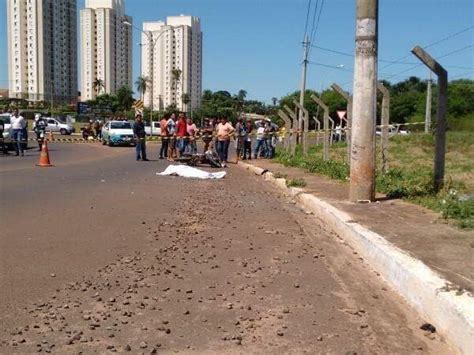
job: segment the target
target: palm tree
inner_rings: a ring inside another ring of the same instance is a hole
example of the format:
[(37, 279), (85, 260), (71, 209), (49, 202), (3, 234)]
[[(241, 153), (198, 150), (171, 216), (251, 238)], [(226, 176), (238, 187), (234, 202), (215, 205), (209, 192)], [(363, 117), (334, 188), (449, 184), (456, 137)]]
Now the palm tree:
[(279, 100), (275, 97), (272, 97), (271, 102), (272, 100), (273, 106), (277, 106), (276, 105), (278, 101)]
[(118, 108), (124, 111), (129, 111), (134, 101), (133, 96), (133, 91), (127, 86), (123, 86), (118, 89), (118, 90), (115, 96), (117, 100)]
[[(175, 91), (177, 88), (177, 84), (181, 81), (181, 77), (182, 71), (179, 69), (173, 69), (171, 72), (172, 77), (173, 81), (173, 83), (172, 85)], [(176, 96), (175, 98), (175, 104), (176, 102)]]
[(145, 94), (148, 87), (148, 85), (150, 82), (149, 77), (139, 76), (136, 81), (135, 84), (138, 91), (139, 93), (140, 91), (141, 99), (143, 100)]
[(96, 91), (97, 95), (99, 95), (102, 90), (100, 89), (105, 89), (105, 85), (103, 80), (98, 78), (96, 78), (92, 84), (94, 90)]
[(243, 109), (245, 99), (247, 95), (247, 91), (242, 89), (238, 91), (237, 95), (234, 96), (235, 104), (236, 109), (241, 112)]
[(191, 102), (190, 95), (187, 93), (183, 93), (182, 95), (182, 99), (183, 109), (185, 106), (185, 109), (184, 111), (188, 112), (187, 111), (187, 105)]
[(240, 101), (244, 101), (247, 95), (247, 91), (242, 89), (238, 91), (237, 97), (239, 100)]

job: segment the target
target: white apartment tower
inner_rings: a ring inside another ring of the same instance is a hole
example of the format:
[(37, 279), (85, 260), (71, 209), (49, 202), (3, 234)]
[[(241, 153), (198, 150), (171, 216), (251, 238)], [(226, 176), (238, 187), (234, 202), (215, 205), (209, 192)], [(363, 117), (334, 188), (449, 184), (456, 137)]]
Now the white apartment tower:
[[(81, 47), (81, 101), (94, 99), (99, 94), (114, 94), (120, 87), (125, 86), (132, 88), (132, 28), (123, 22), (132, 23), (132, 18), (125, 15), (124, 0), (86, 0), (85, 7), (80, 13)], [(100, 87), (93, 84), (100, 79), (104, 86)]]
[(165, 22), (147, 22), (143, 23), (142, 46), (141, 76), (149, 78), (150, 82), (149, 87), (145, 92), (144, 102), (146, 107), (150, 107), (154, 110), (162, 110), (174, 103), (181, 111), (187, 111), (198, 108), (201, 102), (202, 82), (202, 35), (199, 17), (181, 15), (168, 17)]
[(9, 91), (10, 97), (27, 99), (33, 101), (75, 102), (77, 98), (77, 49), (76, 0), (7, 0)]

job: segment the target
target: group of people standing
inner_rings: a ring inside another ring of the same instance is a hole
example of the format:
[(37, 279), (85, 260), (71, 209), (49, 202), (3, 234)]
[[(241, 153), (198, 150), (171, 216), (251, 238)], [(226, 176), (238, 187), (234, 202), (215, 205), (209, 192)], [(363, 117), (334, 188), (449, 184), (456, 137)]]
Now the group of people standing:
[[(28, 135), (28, 125), (27, 121), (24, 116), (20, 114), (18, 109), (14, 109), (13, 113), (10, 116), (10, 122), (12, 130), (12, 134), (11, 139), (14, 143), (15, 150), (16, 156), (24, 156), (24, 152)], [(2, 149), (4, 154), (8, 154), (4, 144), (2, 144)], [(2, 130), (2, 140), (3, 138), (3, 128)]]
[[(266, 120), (254, 122), (250, 119), (244, 120), (241, 116), (237, 121), (235, 127), (224, 117), (217, 119), (204, 118), (202, 128), (198, 128), (195, 123), (182, 112), (177, 115), (173, 113), (168, 115), (164, 115), (160, 121), (161, 146), (159, 153), (159, 159), (175, 160), (186, 154), (197, 154), (197, 140), (202, 139), (204, 146), (204, 152), (215, 149), (223, 167), (227, 167), (229, 156), (229, 149), (232, 139), (235, 141), (236, 154), (239, 159), (252, 159), (252, 153), (254, 158), (273, 158), (276, 144), (276, 133), (279, 127)], [(147, 160), (145, 141), (146, 137), (143, 119), (141, 115), (137, 115), (133, 128), (136, 141), (136, 160)], [(254, 133), (256, 129), (256, 149), (252, 152), (252, 138)]]

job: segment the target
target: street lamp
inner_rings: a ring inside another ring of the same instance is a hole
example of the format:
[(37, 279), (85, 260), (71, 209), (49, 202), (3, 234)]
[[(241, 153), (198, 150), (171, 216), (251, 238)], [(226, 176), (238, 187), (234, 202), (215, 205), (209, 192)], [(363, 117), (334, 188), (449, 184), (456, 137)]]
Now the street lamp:
[[(153, 37), (152, 31), (145, 31), (135, 26), (128, 21), (125, 20), (121, 22), (127, 26), (131, 27), (145, 34), (147, 37), (150, 44), (151, 61), (150, 70), (151, 97), (150, 120), (150, 135), (153, 136), (153, 108), (154, 104), (153, 95), (153, 77), (154, 65), (153, 61), (154, 55), (154, 50), (159, 38), (168, 30), (170, 29), (169, 27), (158, 34), (154, 40)], [(140, 60), (140, 68), (141, 66), (141, 58)], [(142, 47), (145, 44), (141, 44)], [(140, 75), (142, 74), (140, 69)], [(140, 53), (141, 56), (141, 50)]]

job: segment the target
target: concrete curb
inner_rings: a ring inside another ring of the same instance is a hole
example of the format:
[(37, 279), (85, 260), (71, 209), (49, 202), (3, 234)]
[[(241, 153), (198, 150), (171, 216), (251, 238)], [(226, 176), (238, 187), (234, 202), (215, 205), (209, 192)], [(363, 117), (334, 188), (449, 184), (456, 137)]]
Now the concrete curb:
[(422, 262), (390, 243), (380, 235), (353, 221), (350, 215), (311, 194), (304, 193), (302, 189), (286, 187), (286, 179), (275, 178), (271, 172), (243, 162), (238, 162), (241, 167), (263, 177), (267, 181), (272, 183), (291, 197), (307, 210), (312, 212), (333, 232), (337, 234), (356, 250), (372, 267), (428, 321), (434, 324), (439, 331), (463, 354), (472, 354), (474, 347), (474, 300), (469, 294), (456, 295), (454, 291), (444, 291), (445, 287), (450, 284)]

